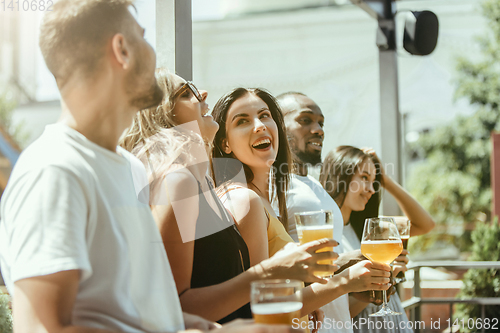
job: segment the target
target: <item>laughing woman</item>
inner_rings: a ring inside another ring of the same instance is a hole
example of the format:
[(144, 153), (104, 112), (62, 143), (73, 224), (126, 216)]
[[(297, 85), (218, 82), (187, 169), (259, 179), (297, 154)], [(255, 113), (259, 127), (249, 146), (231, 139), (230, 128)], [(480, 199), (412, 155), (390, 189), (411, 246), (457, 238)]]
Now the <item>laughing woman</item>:
[(138, 112), (131, 127), (122, 141), (122, 145), (138, 157), (149, 172), (150, 193), (141, 193), (140, 198), (150, 197), (149, 202), (169, 259), (183, 311), (222, 323), (238, 318), (251, 318), (249, 303), (250, 282), (259, 279), (293, 278), (311, 282), (319, 281), (312, 273), (317, 261), (324, 257), (313, 253), (319, 248), (331, 246), (331, 242), (312, 242), (300, 247), (286, 251), (255, 266), (251, 264), (247, 247), (231, 217), (214, 192), (211, 179), (207, 174), (210, 162), (207, 153), (218, 127), (211, 116), (206, 102), (207, 92), (198, 89), (191, 83), (160, 68), (157, 72), (157, 80), (165, 95), (160, 106)]
[[(237, 88), (221, 98), (214, 107), (213, 115), (219, 126), (214, 142), (214, 172), (218, 188), (218, 193), (224, 204), (232, 213), (237, 223), (240, 232), (248, 247), (251, 265), (255, 265), (268, 258), (293, 241), (287, 232), (287, 214), (285, 199), (290, 164), (290, 153), (286, 136), (282, 113), (275, 98), (265, 90)], [(302, 316), (309, 313), (347, 292), (369, 290), (380, 290), (388, 288), (389, 266), (363, 261), (328, 279), (328, 284), (320, 285), (316, 283), (303, 289), (304, 298)], [(272, 207), (270, 198), (275, 198), (278, 203), (281, 220), (276, 215)], [(243, 180), (234, 180), (244, 172)], [(314, 271), (320, 271), (321, 264)]]

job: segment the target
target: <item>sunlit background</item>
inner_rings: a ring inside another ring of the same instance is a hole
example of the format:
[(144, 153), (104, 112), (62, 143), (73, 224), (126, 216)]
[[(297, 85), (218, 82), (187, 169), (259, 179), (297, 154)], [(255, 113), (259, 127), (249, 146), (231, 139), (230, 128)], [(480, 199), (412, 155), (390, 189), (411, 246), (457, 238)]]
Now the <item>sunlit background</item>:
[[(377, 23), (358, 7), (345, 0), (192, 0), (193, 34), (193, 80), (198, 87), (209, 92), (208, 102), (212, 106), (225, 93), (238, 86), (266, 88), (276, 95), (288, 91), (298, 91), (307, 94), (320, 106), (326, 118), (324, 154), (340, 145), (371, 146), (377, 150), (381, 149), (378, 51), (375, 41)], [(430, 10), (438, 15), (440, 26), (438, 45), (431, 55), (422, 57), (412, 56), (402, 49), (398, 49), (400, 108), (405, 146), (403, 150), (404, 173), (403, 180), (406, 186), (416, 168), (425, 161), (426, 157), (413, 150), (412, 145), (425, 134), (454, 121), (458, 115), (473, 115), (479, 107), (471, 105), (470, 100), (456, 95), (458, 75), (457, 60), (459, 56), (475, 61), (481, 58), (481, 50), (477, 38), (488, 33), (487, 21), (481, 11), (480, 0), (403, 0), (396, 2), (398, 13), (397, 24), (401, 25), (405, 10)], [(40, 12), (4, 11), (0, 7), (0, 100), (4, 107), (0, 117), (4, 122), (0, 128), (0, 192), (5, 187), (12, 163), (6, 142), (19, 151), (38, 137), (46, 125), (56, 121), (60, 112), (59, 94), (54, 80), (45, 66), (38, 47), (38, 29), (42, 16)], [(443, 217), (434, 233), (437, 237), (421, 255), (420, 259), (465, 259), (470, 252), (468, 247), (461, 248), (457, 242), (469, 225), (490, 218), (491, 212), (477, 211), (471, 221), (456, 221)], [(155, 2), (151, 0), (137, 0), (136, 4), (139, 23), (146, 28), (146, 39), (156, 48), (155, 28), (156, 22)], [(456, 279), (461, 274), (430, 272), (437, 280)], [(445, 281), (442, 287), (457, 291), (462, 284)], [(439, 245), (445, 238), (438, 235), (453, 236), (444, 246)], [(484, 153), (484, 159), (489, 161), (489, 154)]]

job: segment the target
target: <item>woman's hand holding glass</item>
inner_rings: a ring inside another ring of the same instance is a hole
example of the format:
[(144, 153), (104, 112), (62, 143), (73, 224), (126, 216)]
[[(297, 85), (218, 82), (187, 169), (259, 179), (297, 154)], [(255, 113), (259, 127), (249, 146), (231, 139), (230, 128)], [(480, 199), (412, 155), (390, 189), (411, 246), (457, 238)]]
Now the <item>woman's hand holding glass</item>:
[(385, 263), (372, 262), (368, 260), (363, 260), (349, 267), (340, 273), (339, 276), (345, 276), (349, 281), (347, 285), (348, 292), (361, 292), (370, 290), (387, 290), (390, 286), (391, 267)]
[(260, 263), (266, 278), (280, 279), (295, 279), (312, 283), (317, 282), (325, 284), (329, 281), (327, 279), (316, 276), (315, 273), (320, 272), (324, 272), (325, 274), (332, 275), (338, 270), (338, 266), (334, 264), (319, 264), (318, 262), (324, 260), (334, 260), (338, 258), (338, 254), (332, 251), (316, 252), (324, 248), (334, 247), (339, 244), (332, 239), (321, 239), (300, 245), (293, 243), (289, 243), (272, 257)]
[[(382, 217), (374, 218), (366, 219), (361, 242), (361, 252), (373, 262), (379, 262), (388, 264), (398, 257), (402, 251), (403, 247), (398, 230), (392, 218)], [(383, 289), (383, 305), (381, 310), (371, 315), (372, 316), (382, 316), (397, 315), (401, 313), (392, 311), (387, 305), (387, 298), (386, 291)]]
[(395, 284), (406, 281), (406, 279), (402, 280), (397, 280), (401, 277), (399, 277), (400, 273), (404, 279), (404, 273), (408, 270), (407, 265), (409, 261), (408, 255), (407, 257), (408, 252), (407, 250), (403, 250), (400, 255), (394, 260), (393, 265), (393, 276), (395, 276)]

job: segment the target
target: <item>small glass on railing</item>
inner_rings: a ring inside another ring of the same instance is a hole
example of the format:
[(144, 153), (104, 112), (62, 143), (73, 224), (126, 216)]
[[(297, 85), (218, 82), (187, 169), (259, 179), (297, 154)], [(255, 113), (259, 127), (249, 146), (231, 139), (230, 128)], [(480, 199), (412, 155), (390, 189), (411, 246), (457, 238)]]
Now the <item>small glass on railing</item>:
[(300, 313), (303, 305), (302, 300), (302, 282), (295, 280), (281, 279), (275, 280), (265, 280), (255, 281), (251, 283), (251, 310), (256, 323), (267, 324), (283, 324), (292, 326), (294, 319), (300, 319)]

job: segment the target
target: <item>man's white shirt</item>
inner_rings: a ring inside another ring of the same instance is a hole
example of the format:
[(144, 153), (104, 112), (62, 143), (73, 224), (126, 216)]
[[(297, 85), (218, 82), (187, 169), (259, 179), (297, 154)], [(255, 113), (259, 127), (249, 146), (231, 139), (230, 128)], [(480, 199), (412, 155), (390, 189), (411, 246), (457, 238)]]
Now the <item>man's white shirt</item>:
[(13, 285), (17, 280), (69, 270), (81, 270), (81, 275), (77, 297), (73, 311), (73, 324), (83, 326), (128, 332), (159, 331), (176, 331), (184, 329), (182, 312), (175, 284), (162, 240), (148, 205), (138, 200), (134, 186), (131, 169), (144, 167), (136, 158), (119, 147), (116, 154), (95, 144), (76, 131), (62, 124), (48, 125), (43, 135), (22, 153), (14, 169), (1, 201), (0, 212), (0, 266), (9, 292), (15, 297)]
[[(288, 226), (291, 237), (298, 242), (298, 238), (295, 221), (294, 214), (298, 212), (325, 210), (331, 210), (333, 214), (334, 226), (333, 237), (340, 245), (333, 250), (339, 254), (344, 252), (342, 242), (343, 228), (344, 224), (341, 212), (337, 204), (323, 188), (319, 182), (310, 175), (304, 176), (292, 175), (287, 198)], [(318, 331), (321, 333), (334, 332), (340, 332), (351, 333), (354, 331), (350, 328), (351, 320), (349, 309), (348, 295), (344, 294), (321, 308), (325, 314), (325, 320), (324, 327)]]

